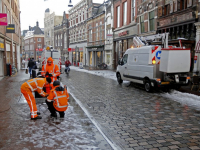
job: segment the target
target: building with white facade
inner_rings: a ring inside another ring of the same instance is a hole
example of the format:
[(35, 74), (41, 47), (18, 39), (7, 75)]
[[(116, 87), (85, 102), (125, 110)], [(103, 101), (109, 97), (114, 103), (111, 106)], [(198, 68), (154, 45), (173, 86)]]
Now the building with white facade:
[(87, 21), (88, 15), (87, 11), (88, 7), (88, 1), (86, 0), (81, 0), (81, 1), (74, 6), (74, 7), (69, 10), (69, 50), (68, 48), (69, 55), (69, 59), (73, 64), (74, 65), (79, 65), (79, 62), (82, 62), (84, 66), (85, 64), (86, 66), (86, 58), (84, 54), (85, 54), (87, 43)]
[(54, 47), (55, 46), (54, 43), (54, 26), (60, 25), (62, 22), (63, 16), (61, 16), (55, 15), (55, 12), (51, 12), (49, 8), (48, 7), (45, 11), (44, 26), (45, 43), (45, 46), (49, 46), (50, 45)]

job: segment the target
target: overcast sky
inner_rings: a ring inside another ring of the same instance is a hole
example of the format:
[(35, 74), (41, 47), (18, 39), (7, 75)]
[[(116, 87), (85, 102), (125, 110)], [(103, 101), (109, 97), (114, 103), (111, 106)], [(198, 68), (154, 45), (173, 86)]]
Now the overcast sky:
[[(39, 23), (39, 27), (44, 28), (44, 14), (46, 9), (49, 8), (57, 14), (55, 15), (60, 15), (62, 16), (64, 11), (66, 11), (66, 13), (68, 13), (68, 9), (71, 9), (68, 7), (69, 1), (70, 0), (45, 0), (47, 1), (41, 0), (20, 0), (21, 22), (21, 31), (26, 30), (27, 30), (29, 26), (33, 26), (32, 27), (36, 25), (36, 21), (40, 22)], [(74, 5), (81, 1), (79, 0), (71, 0), (73, 5)], [(104, 1), (102, 0), (93, 0), (93, 2), (97, 3), (101, 3)]]

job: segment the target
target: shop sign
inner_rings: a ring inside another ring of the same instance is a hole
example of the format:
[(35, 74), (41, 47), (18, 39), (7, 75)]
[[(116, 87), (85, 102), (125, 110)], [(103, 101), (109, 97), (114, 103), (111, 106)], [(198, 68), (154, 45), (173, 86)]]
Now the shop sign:
[(15, 33), (15, 25), (13, 24), (8, 24), (10, 25), (6, 26), (6, 33)]
[(83, 48), (81, 47), (80, 46), (79, 51), (83, 51)]
[(114, 36), (111, 34), (107, 34), (107, 38), (112, 38)]
[(191, 12), (177, 16), (174, 16), (170, 19), (161, 20), (160, 22), (160, 26), (164, 26), (169, 24), (172, 23), (176, 23), (185, 21), (189, 20), (193, 18), (192, 13), (193, 12)]
[(8, 25), (7, 20), (7, 14), (3, 13), (0, 13), (0, 26), (7, 26)]
[(4, 44), (1, 40), (0, 43), (0, 50), (4, 50)]
[(71, 52), (72, 50), (72, 48), (68, 48), (68, 52)]
[(121, 36), (123, 36), (128, 34), (128, 31), (124, 31), (120, 33), (118, 33), (119, 38)]

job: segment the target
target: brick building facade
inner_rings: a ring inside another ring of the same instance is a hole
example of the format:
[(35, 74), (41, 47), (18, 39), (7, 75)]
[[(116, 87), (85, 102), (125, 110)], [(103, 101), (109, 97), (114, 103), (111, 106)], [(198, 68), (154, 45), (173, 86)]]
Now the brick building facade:
[(102, 4), (94, 4), (89, 6), (89, 17), (87, 23), (88, 36), (87, 37), (87, 51), (86, 56), (88, 56), (88, 62), (89, 66), (96, 67), (103, 62), (104, 62), (105, 58), (105, 53), (104, 49), (105, 41), (105, 5), (104, 3)]
[(113, 36), (113, 47), (114, 51), (113, 58), (113, 67), (115, 70), (119, 59), (122, 57), (126, 50), (132, 46), (133, 46), (133, 37), (137, 35), (138, 31), (136, 21), (137, 12), (136, 7), (137, 9), (137, 4), (136, 0), (114, 0), (113, 3), (114, 18), (113, 23), (114, 21)]
[(20, 38), (21, 34), (20, 17), (20, 11), (19, 0), (0, 0), (0, 13), (4, 13), (7, 14), (7, 20), (8, 24), (14, 24), (15, 26), (15, 33), (6, 33), (6, 27), (4, 26), (0, 26), (0, 77), (7, 75), (7, 70), (8, 72), (6, 65), (8, 63), (15, 67), (19, 70), (21, 65), (20, 56), (21, 42)]
[(40, 60), (41, 55), (43, 50), (44, 44), (44, 34), (40, 27), (39, 26), (39, 22), (36, 22), (36, 26), (33, 27), (29, 26), (29, 30), (26, 33), (24, 39), (23, 37), (24, 42), (25, 56), (25, 57), (28, 61), (29, 58), (33, 58), (37, 61)]
[(135, 3), (137, 3), (137, 22), (138, 32), (138, 36), (144, 36), (156, 34), (157, 26), (157, 9), (158, 1), (146, 0), (139, 0)]
[(84, 54), (85, 54), (87, 43), (87, 25), (88, 11), (87, 13), (88, 5), (88, 0), (81, 0), (81, 1), (74, 6), (74, 7), (69, 10), (69, 47), (68, 51), (69, 53), (69, 57), (70, 63), (71, 61), (73, 65), (78, 66), (80, 62), (84, 64), (82, 65), (86, 65), (86, 58)]
[(157, 33), (163, 33), (168, 32), (169, 34), (169, 45), (179, 46), (179, 39), (181, 39), (182, 45), (183, 46), (191, 49), (191, 65), (190, 70), (192, 73), (194, 66), (195, 62), (194, 59), (195, 51), (194, 51), (196, 43), (195, 41), (196, 37), (196, 30), (195, 23), (197, 22), (198, 18), (197, 12), (198, 10), (198, 2), (195, 0), (176, 0), (172, 1), (166, 0), (161, 0), (159, 1), (158, 2), (158, 10), (157, 29)]

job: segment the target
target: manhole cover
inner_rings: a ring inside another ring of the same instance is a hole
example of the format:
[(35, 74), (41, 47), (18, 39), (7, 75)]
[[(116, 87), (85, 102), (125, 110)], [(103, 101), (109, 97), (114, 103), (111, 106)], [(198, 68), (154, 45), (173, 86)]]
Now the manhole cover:
[(91, 103), (88, 103), (88, 106), (91, 107), (106, 107), (106, 105), (104, 103), (100, 102), (95, 102)]

